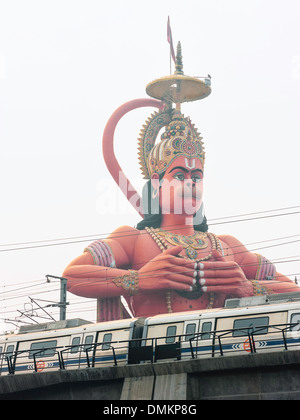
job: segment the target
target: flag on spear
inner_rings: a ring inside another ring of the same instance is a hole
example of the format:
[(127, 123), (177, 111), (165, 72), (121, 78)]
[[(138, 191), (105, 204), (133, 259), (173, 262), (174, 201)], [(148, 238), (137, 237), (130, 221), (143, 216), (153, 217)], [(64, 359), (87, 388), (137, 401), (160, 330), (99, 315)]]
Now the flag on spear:
[(170, 54), (175, 64), (176, 61), (175, 54), (175, 53), (173, 45), (172, 33), (170, 23), (170, 19), (168, 16), (167, 31), (167, 41), (169, 42), (170, 46)]

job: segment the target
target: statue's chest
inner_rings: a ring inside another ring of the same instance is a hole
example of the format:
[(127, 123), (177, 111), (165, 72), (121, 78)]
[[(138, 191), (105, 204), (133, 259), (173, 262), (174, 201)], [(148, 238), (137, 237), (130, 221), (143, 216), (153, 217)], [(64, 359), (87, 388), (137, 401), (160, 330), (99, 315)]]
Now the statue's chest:
[(200, 232), (196, 232), (190, 236), (180, 235), (170, 232), (165, 231), (160, 229), (146, 228), (146, 230), (150, 236), (162, 252), (165, 250), (175, 246), (182, 246), (183, 248), (180, 254), (183, 257), (193, 260), (204, 261), (212, 258), (212, 251), (215, 249), (221, 251), (221, 246), (220, 242), (216, 236), (212, 233)]
[(165, 248), (169, 248), (173, 246), (182, 246), (183, 248), (179, 255), (192, 260), (202, 259), (208, 256), (212, 249), (212, 243), (207, 233), (198, 232), (192, 236), (177, 235), (169, 232), (160, 232), (158, 236), (159, 236)]

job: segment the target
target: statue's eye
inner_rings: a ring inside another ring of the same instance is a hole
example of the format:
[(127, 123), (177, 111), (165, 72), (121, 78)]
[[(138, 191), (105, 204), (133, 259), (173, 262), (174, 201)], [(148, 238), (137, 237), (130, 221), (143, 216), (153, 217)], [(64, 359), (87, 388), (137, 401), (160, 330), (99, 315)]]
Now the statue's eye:
[(197, 183), (202, 181), (202, 177), (199, 175), (193, 175), (191, 179), (192, 179), (193, 182)]
[(174, 176), (175, 179), (182, 181), (185, 179), (184, 174), (181, 172), (177, 172)]

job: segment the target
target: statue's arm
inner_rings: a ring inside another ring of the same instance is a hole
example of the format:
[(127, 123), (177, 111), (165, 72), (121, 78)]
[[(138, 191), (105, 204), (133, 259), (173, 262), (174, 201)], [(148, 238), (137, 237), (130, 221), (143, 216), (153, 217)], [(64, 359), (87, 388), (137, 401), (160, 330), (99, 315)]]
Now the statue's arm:
[(257, 295), (261, 294), (276, 293), (294, 292), (299, 290), (298, 286), (291, 280), (277, 271), (275, 265), (263, 256), (249, 251), (242, 243), (232, 236), (227, 235), (219, 236), (219, 239), (223, 242), (224, 256), (233, 257), (234, 261), (240, 266), (247, 279), (252, 282), (253, 289), (253, 293)]
[[(172, 289), (186, 291), (191, 291), (196, 282), (195, 275), (195, 262), (176, 257), (182, 250), (181, 246), (174, 247), (161, 253), (155, 244), (157, 255), (149, 258), (149, 245), (143, 241), (137, 242), (139, 236), (144, 234), (138, 230), (125, 226), (116, 230), (105, 241), (96, 241), (89, 246), (83, 254), (71, 262), (65, 270), (63, 276), (68, 279), (67, 288), (71, 293), (90, 298), (107, 298), (121, 296), (131, 296), (137, 293), (151, 293), (155, 290), (168, 290)], [(137, 246), (142, 248), (144, 257), (139, 270), (130, 270)]]
[[(82, 296), (91, 298), (106, 297), (113, 297), (133, 294), (137, 284), (136, 272), (127, 269), (131, 264), (131, 259), (135, 243), (138, 233), (135, 228), (124, 226), (114, 231), (108, 238), (102, 241), (96, 241), (87, 248), (83, 254), (73, 260), (66, 268), (63, 273), (63, 277), (67, 278), (67, 288), (69, 292)], [(121, 287), (127, 285), (125, 276), (129, 276), (131, 282), (128, 288)]]

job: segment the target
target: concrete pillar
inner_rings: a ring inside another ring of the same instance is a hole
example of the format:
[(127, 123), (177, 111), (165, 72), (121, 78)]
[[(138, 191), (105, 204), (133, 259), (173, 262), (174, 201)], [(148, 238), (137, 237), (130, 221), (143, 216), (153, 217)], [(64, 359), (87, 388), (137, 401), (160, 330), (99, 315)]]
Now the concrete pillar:
[(152, 400), (152, 396), (154, 383), (154, 376), (142, 376), (140, 377), (129, 377), (125, 378), (123, 386), (120, 400)]
[(187, 373), (181, 373), (177, 374), (171, 374), (156, 376), (154, 393), (153, 400), (186, 400), (187, 396)]

